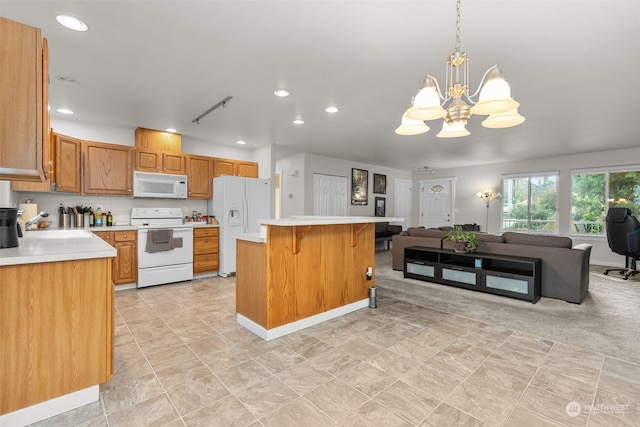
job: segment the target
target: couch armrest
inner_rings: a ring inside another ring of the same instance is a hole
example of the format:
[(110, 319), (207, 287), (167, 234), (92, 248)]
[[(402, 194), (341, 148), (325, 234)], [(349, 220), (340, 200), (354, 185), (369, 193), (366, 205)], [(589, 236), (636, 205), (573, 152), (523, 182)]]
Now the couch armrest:
[(590, 244), (584, 243), (573, 246), (572, 250), (573, 249), (587, 251), (591, 251), (592, 247), (592, 245)]

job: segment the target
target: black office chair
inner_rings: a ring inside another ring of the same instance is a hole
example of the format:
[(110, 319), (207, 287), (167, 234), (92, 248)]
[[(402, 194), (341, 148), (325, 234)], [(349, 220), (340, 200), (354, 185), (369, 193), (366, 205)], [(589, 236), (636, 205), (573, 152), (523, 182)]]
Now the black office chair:
[(640, 257), (640, 223), (636, 217), (632, 216), (630, 208), (610, 208), (605, 219), (606, 234), (608, 243), (611, 250), (626, 257), (626, 268), (607, 269), (604, 273), (606, 275), (611, 271), (619, 271), (625, 280), (634, 275), (640, 273), (636, 268), (636, 262)]

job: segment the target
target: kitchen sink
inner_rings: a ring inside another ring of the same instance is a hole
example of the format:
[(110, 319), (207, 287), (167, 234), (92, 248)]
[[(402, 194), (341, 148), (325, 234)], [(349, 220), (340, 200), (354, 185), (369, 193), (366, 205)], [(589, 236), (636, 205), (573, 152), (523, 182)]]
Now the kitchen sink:
[(83, 239), (92, 237), (92, 233), (82, 230), (71, 230), (63, 229), (61, 230), (40, 230), (28, 231), (23, 233), (23, 238), (32, 239), (32, 238), (41, 239)]

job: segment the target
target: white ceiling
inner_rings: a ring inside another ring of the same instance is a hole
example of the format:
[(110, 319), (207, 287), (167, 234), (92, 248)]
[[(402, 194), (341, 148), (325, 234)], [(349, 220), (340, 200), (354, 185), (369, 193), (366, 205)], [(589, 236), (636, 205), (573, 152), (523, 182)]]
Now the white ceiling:
[[(404, 110), (427, 72), (444, 84), (445, 61), (455, 45), (455, 1), (51, 1), (1, 0), (0, 15), (40, 28), (49, 40), (51, 117), (124, 128), (178, 129), (184, 140), (205, 141), (215, 145), (235, 146), (238, 139), (246, 140), (248, 149), (276, 143), (278, 156), (304, 152), (403, 169), (425, 165), (441, 168), (634, 147), (640, 146), (640, 36), (640, 1), (497, 1), (467, 0), (462, 2), (461, 31), (462, 48), (469, 56), (472, 92), (486, 69), (497, 63), (503, 70), (527, 122), (517, 127), (493, 131), (480, 126), (483, 117), (472, 117), (468, 126), (471, 136), (454, 139), (435, 138), (441, 122), (430, 122), (430, 133), (405, 138), (394, 134)], [(77, 16), (89, 25), (89, 32), (77, 33), (60, 26), (54, 18), (61, 13)], [(195, 124), (191, 121), (230, 94), (233, 99)], [(273, 96), (274, 89), (283, 87), (292, 94), (284, 99)], [(67, 85), (57, 80), (61, 75), (75, 78), (80, 85)], [(54, 110), (63, 107), (76, 111), (69, 119)], [(323, 109), (332, 104), (341, 110), (332, 116)], [(296, 116), (306, 120), (301, 127), (291, 123)]]

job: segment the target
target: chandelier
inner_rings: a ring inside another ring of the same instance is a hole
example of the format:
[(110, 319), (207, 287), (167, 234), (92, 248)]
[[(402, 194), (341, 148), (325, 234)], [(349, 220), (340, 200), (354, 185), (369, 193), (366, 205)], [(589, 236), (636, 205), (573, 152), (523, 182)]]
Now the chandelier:
[(469, 91), (469, 67), (466, 52), (460, 52), (460, 0), (456, 1), (456, 40), (455, 49), (446, 62), (446, 84), (447, 92), (443, 95), (435, 77), (427, 75), (420, 90), (413, 99), (408, 109), (403, 114), (401, 124), (395, 131), (398, 135), (416, 135), (425, 133), (430, 130), (425, 121), (443, 119), (442, 130), (435, 136), (443, 138), (462, 137), (471, 134), (465, 127), (471, 115), (488, 115), (481, 125), (488, 128), (505, 128), (515, 126), (524, 122), (525, 118), (517, 112), (518, 103), (511, 96), (510, 86), (506, 81), (499, 67), (495, 65), (487, 70), (483, 76), (477, 91), (470, 96)]

